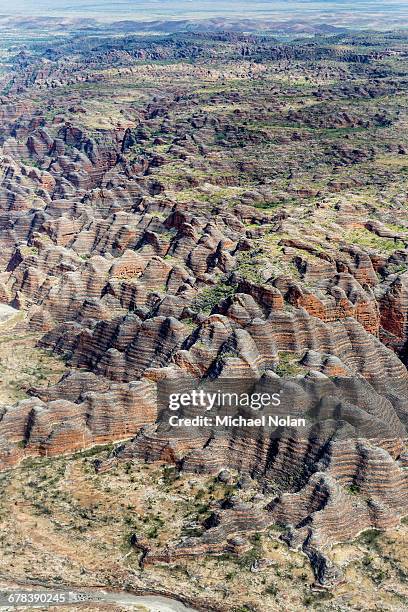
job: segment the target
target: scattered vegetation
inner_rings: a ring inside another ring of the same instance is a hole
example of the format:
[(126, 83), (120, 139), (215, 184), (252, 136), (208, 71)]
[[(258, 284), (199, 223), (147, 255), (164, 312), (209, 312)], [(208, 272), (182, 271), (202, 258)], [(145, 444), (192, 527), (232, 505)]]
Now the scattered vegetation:
[(220, 304), (221, 301), (231, 296), (236, 292), (236, 287), (221, 282), (213, 287), (202, 289), (193, 304), (194, 309), (200, 312), (209, 313)]

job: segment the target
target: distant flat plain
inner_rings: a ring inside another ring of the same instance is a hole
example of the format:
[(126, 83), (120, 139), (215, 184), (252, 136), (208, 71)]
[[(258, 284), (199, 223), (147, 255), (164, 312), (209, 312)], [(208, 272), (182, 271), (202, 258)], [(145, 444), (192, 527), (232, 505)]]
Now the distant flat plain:
[(243, 0), (63, 0), (15, 0), (11, 3), (7, 0), (0, 0), (0, 11), (5, 15), (84, 17), (95, 18), (111, 21), (122, 19), (183, 19), (221, 17), (247, 18), (300, 19), (324, 21), (329, 23), (343, 25), (359, 23), (369, 26), (396, 24), (408, 26), (408, 2), (399, 0), (322, 0), (304, 0), (300, 1), (290, 0), (259, 0), (249, 3)]

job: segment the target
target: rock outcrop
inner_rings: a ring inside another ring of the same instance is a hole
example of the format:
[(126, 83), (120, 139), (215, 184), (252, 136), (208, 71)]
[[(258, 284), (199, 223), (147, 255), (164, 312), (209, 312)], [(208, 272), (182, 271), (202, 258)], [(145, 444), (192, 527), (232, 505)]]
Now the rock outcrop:
[[(350, 539), (366, 528), (387, 529), (407, 514), (408, 336), (408, 230), (405, 191), (395, 171), (408, 148), (402, 107), (390, 108), (390, 91), (406, 95), (407, 80), (402, 72), (392, 71), (374, 52), (358, 53), (330, 42), (279, 44), (266, 38), (221, 35), (209, 45), (205, 36), (171, 37), (161, 41), (113, 40), (87, 49), (63, 46), (54, 55), (39, 46), (37, 54), (14, 58), (15, 73), (1, 107), (0, 204), (0, 337), (13, 327), (38, 335), (38, 346), (64, 358), (70, 371), (55, 385), (31, 388), (29, 397), (0, 409), (0, 468), (6, 469), (26, 457), (72, 452), (102, 443), (125, 441), (103, 468), (123, 460), (161, 461), (183, 471), (216, 474), (226, 469), (252, 476), (264, 489), (264, 497), (243, 503), (230, 498), (207, 518), (200, 536), (144, 550), (144, 563), (175, 562), (179, 557), (245, 551), (248, 534), (280, 524), (284, 540), (310, 557), (319, 583), (327, 585), (339, 577), (324, 552), (336, 542)], [(244, 428), (167, 428), (159, 409), (158, 388), (167, 382), (183, 384), (189, 378), (221, 385), (228, 381), (281, 386), (298, 417), (313, 414), (314, 420), (302, 433), (290, 426), (248, 434)], [(290, 69), (295, 76), (293, 84), (282, 77)], [(315, 396), (318, 385), (325, 385), (325, 395)]]

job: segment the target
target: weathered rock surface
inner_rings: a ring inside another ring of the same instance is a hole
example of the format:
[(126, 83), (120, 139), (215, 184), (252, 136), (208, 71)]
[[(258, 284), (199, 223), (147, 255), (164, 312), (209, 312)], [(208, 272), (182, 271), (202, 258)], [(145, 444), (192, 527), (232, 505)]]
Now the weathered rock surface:
[[(0, 208), (0, 336), (14, 325), (43, 334), (38, 345), (64, 357), (71, 370), (56, 386), (30, 389), (31, 397), (0, 409), (0, 468), (7, 468), (27, 456), (66, 453), (104, 442), (133, 439), (118, 450), (104, 468), (119, 460), (163, 461), (189, 472), (237, 471), (262, 483), (265, 497), (243, 504), (232, 500), (216, 509), (203, 527), (203, 535), (145, 550), (144, 563), (177, 561), (179, 557), (242, 552), (247, 547), (246, 535), (278, 523), (285, 527), (284, 539), (310, 557), (320, 584), (333, 582), (339, 577), (324, 555), (329, 545), (355, 537), (362, 529), (393, 527), (408, 511), (406, 428), (408, 424), (408, 230), (405, 193), (392, 169), (408, 151), (402, 107), (389, 109), (390, 93), (405, 95), (407, 83), (399, 50), (395, 56), (402, 66), (398, 75), (376, 62), (388, 54), (358, 53), (328, 43), (280, 45), (266, 38), (222, 35), (209, 46), (203, 37), (146, 42), (117, 40), (114, 48), (70, 49), (61, 48), (47, 60), (14, 58), (16, 73), (1, 109)], [(182, 381), (192, 376), (202, 381), (278, 381), (293, 394), (293, 404), (301, 416), (316, 407), (304, 392), (309, 385), (327, 384), (327, 396), (318, 406), (318, 421), (301, 435), (289, 427), (274, 435), (260, 430), (255, 437), (236, 427), (221, 432), (170, 430), (158, 419), (157, 386), (164, 381)], [(281, 78), (290, 69), (301, 84), (307, 76), (305, 91)], [(150, 85), (132, 99), (135, 81)], [(60, 88), (69, 85), (74, 93), (62, 102)], [(104, 89), (112, 80), (123, 97)], [(36, 106), (34, 91), (49, 112)], [(373, 180), (372, 165), (380, 169)]]

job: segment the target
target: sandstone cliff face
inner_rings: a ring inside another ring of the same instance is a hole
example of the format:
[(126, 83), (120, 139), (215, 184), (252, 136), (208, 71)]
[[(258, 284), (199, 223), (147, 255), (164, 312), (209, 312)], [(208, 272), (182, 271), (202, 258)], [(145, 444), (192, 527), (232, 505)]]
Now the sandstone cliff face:
[[(279, 62), (291, 58), (294, 50), (266, 45), (256, 50), (263, 62), (220, 69), (200, 64), (167, 66), (138, 64), (141, 50), (115, 56), (120, 71), (92, 73), (105, 60), (93, 53), (68, 83), (93, 83), (60, 110), (50, 91), (67, 83), (69, 71), (63, 58), (40, 69), (33, 59), (31, 82), (20, 74), (21, 101), (17, 104), (14, 88), (0, 111), (4, 121), (0, 165), (0, 302), (24, 314), (23, 330), (42, 334), (39, 346), (63, 357), (71, 370), (55, 386), (31, 388), (30, 397), (0, 410), (0, 467), (8, 467), (30, 455), (55, 455), (106, 442), (132, 439), (112, 457), (111, 462), (133, 458), (166, 462), (186, 471), (216, 474), (226, 468), (246, 473), (261, 482), (266, 496), (242, 506), (230, 500), (208, 523), (202, 536), (147, 551), (144, 562), (173, 561), (182, 556), (239, 552), (241, 533), (265, 529), (276, 521), (286, 527), (285, 540), (303, 550), (314, 563), (317, 578), (322, 583), (337, 579), (336, 569), (328, 566), (324, 551), (336, 541), (350, 539), (367, 527), (388, 528), (407, 514), (406, 431), (408, 412), (407, 335), (408, 331), (407, 227), (401, 195), (392, 193), (392, 210), (379, 219), (383, 190), (375, 204), (368, 202), (364, 188), (371, 185), (370, 163), (385, 158), (388, 150), (365, 149), (353, 131), (333, 145), (332, 132), (315, 140), (311, 130), (385, 128), (400, 120), (391, 113), (352, 114), (332, 108), (345, 99), (376, 100), (383, 90), (361, 69), (368, 89), (334, 86), (327, 67), (315, 67), (323, 84), (312, 88), (313, 104), (302, 109), (297, 89), (277, 78), (275, 94), (256, 80), (260, 74), (272, 81), (284, 71)], [(201, 380), (278, 380), (297, 392), (294, 402), (302, 412), (311, 409), (302, 391), (314, 381), (326, 381), (329, 400), (318, 407), (324, 423), (301, 436), (289, 428), (273, 438), (262, 432), (256, 439), (235, 428), (218, 435), (204, 431), (167, 431), (158, 418), (157, 383), (182, 380), (191, 376)], [(126, 91), (135, 79), (153, 79), (152, 94), (143, 91), (135, 104), (124, 96), (100, 113), (98, 92), (111, 77)], [(30, 87), (55, 111), (51, 118), (41, 115), (30, 98)], [(252, 92), (223, 90), (216, 87), (240, 78)], [(163, 58), (181, 51), (170, 46), (149, 51)], [(203, 84), (206, 105), (191, 87), (193, 77)], [(402, 153), (395, 135), (388, 133), (387, 145)], [(335, 382), (346, 379), (354, 383), (349, 394)], [(286, 109), (287, 97), (300, 103), (296, 113)], [(326, 57), (326, 51), (307, 49), (303, 53)], [(196, 53), (205, 59), (207, 50), (197, 47)], [(378, 189), (389, 188), (387, 175)], [(311, 158), (314, 175), (307, 174)], [(327, 180), (328, 163), (334, 171)]]

